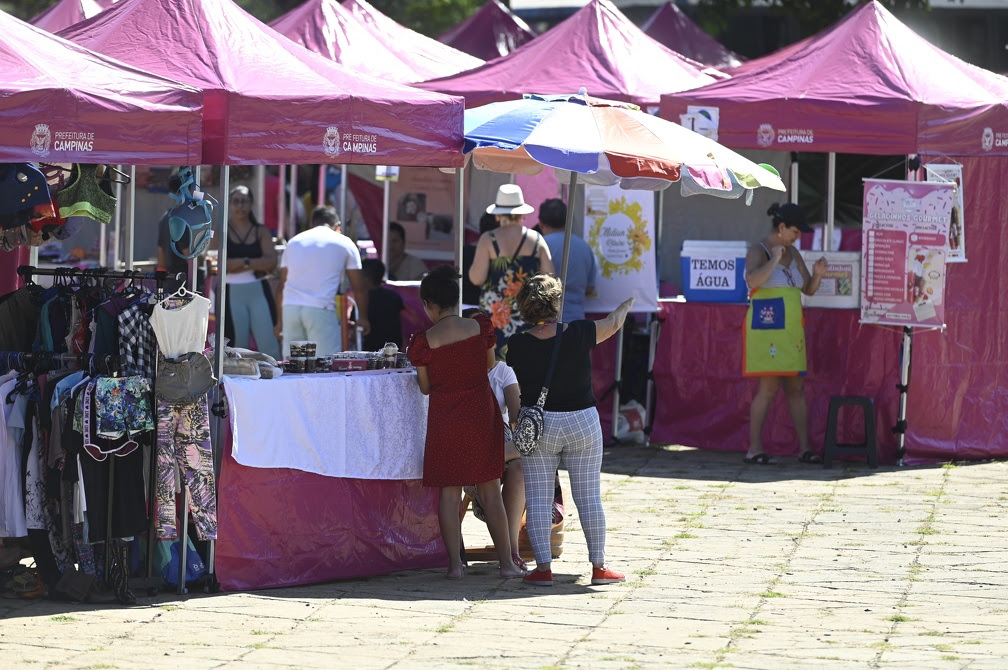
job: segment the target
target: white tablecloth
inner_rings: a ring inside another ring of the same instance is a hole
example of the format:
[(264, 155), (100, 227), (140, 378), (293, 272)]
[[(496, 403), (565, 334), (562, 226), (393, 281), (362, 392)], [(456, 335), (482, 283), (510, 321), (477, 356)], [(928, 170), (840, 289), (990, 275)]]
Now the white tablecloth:
[(256, 379), (223, 376), (233, 436), (232, 457), (242, 465), (266, 468), (289, 468), (335, 477), (367, 479), (421, 479), (427, 416), (427, 398), (420, 393), (413, 370), (287, 375), (274, 379)]

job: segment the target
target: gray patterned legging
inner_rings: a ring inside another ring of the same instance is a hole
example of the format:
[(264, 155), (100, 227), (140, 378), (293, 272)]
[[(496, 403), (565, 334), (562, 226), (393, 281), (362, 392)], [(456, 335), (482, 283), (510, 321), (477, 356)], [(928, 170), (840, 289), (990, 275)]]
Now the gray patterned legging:
[(188, 489), (188, 501), (199, 538), (204, 540), (217, 539), (217, 513), (212, 453), (210, 439), (207, 399), (204, 395), (199, 401), (184, 405), (173, 405), (163, 402), (157, 404), (157, 446), (157, 537), (163, 539), (177, 539), (175, 494), (176, 488), (176, 465), (185, 478)]
[(600, 491), (600, 474), (603, 446), (603, 441), (598, 411), (593, 407), (573, 412), (545, 412), (543, 432), (537, 450), (520, 458), (524, 472), (527, 504), (526, 527), (537, 564), (546, 564), (552, 561), (550, 541), (555, 475), (558, 465), (562, 462), (569, 474), (572, 494), (586, 539), (591, 563), (601, 565), (605, 560), (605, 520)]

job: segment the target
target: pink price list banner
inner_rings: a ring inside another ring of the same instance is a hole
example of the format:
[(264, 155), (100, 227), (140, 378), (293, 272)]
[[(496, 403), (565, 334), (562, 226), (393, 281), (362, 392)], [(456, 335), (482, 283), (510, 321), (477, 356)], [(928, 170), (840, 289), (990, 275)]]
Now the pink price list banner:
[(944, 325), (944, 297), (950, 223), (956, 199), (954, 185), (946, 183), (881, 180), (866, 179), (864, 185), (861, 322), (907, 326), (940, 327)]

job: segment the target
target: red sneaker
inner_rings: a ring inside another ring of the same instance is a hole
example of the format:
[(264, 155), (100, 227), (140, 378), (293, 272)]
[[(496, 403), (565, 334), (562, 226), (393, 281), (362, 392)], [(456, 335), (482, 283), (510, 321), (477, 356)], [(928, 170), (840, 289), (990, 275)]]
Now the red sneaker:
[(593, 567), (591, 585), (603, 585), (622, 582), (625, 582), (626, 579), (624, 575), (605, 566), (601, 568)]
[(538, 586), (553, 586), (553, 579), (551, 570), (540, 570), (536, 569), (526, 574), (522, 580), (527, 584)]

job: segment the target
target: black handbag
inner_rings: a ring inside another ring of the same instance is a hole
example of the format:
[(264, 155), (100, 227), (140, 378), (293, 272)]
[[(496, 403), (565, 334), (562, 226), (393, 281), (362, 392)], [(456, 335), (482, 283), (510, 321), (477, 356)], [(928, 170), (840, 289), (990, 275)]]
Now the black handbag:
[(512, 431), (513, 442), (516, 449), (524, 455), (530, 454), (538, 448), (544, 425), (544, 406), (548, 394), (559, 353), (563, 332), (563, 322), (557, 322), (557, 332), (551, 358), (539, 397), (535, 405), (528, 407), (523, 406), (520, 410), (515, 427)]
[(155, 396), (157, 400), (175, 404), (184, 404), (193, 402), (201, 398), (217, 383), (210, 360), (201, 352), (191, 352), (175, 358), (162, 359), (159, 363), (155, 387)]

